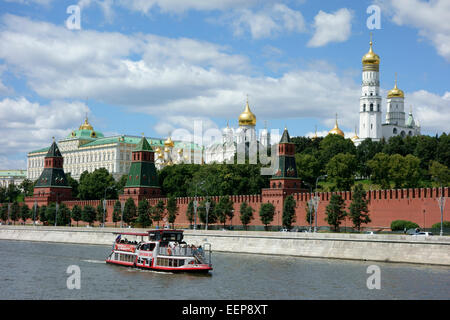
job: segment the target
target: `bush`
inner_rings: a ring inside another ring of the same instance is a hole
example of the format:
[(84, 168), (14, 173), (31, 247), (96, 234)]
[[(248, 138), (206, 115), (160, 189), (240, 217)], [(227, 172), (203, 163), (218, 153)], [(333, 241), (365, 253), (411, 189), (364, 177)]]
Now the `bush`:
[[(450, 221), (443, 221), (443, 228), (447, 228), (450, 229)], [(441, 227), (441, 223), (439, 222), (440, 223), (436, 223), (432, 225), (432, 229), (440, 229)]]
[(413, 222), (404, 220), (396, 220), (391, 222), (391, 230), (394, 231), (402, 231), (406, 229), (407, 230), (412, 229), (419, 228), (419, 225)]

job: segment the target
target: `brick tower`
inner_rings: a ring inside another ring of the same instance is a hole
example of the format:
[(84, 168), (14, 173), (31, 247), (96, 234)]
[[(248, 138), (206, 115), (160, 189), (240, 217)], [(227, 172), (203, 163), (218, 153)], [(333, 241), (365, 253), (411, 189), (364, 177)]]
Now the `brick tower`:
[(72, 189), (69, 185), (63, 169), (63, 158), (55, 141), (54, 141), (49, 149), (44, 161), (44, 169), (40, 176), (37, 180), (34, 189), (33, 196), (25, 199), (27, 205), (31, 207), (36, 202), (39, 206), (43, 205), (47, 205), (51, 202), (58, 202), (70, 200), (72, 199)]
[(119, 196), (120, 201), (126, 201), (129, 197), (138, 202), (143, 199), (160, 197), (161, 193), (154, 161), (154, 151), (144, 136), (142, 138), (132, 153), (132, 163), (129, 170), (127, 182), (124, 189), (124, 193)]
[(262, 190), (263, 202), (276, 197), (284, 199), (287, 196), (293, 193), (306, 192), (307, 190), (301, 188), (301, 181), (298, 177), (295, 159), (295, 144), (291, 142), (289, 134), (286, 128), (285, 129), (278, 145), (278, 168), (270, 180), (270, 187)]

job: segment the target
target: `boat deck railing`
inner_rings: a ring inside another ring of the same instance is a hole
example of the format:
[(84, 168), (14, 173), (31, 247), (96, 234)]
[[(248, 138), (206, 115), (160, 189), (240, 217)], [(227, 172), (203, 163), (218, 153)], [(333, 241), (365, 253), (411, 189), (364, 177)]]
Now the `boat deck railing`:
[[(171, 256), (180, 257), (194, 257), (198, 259), (201, 263), (210, 264), (211, 256), (211, 251), (210, 247), (204, 249), (198, 248), (187, 247), (179, 246), (175, 246), (174, 248), (164, 247), (160, 247), (159, 250), (159, 255)], [(209, 254), (205, 255), (205, 253), (206, 252)]]

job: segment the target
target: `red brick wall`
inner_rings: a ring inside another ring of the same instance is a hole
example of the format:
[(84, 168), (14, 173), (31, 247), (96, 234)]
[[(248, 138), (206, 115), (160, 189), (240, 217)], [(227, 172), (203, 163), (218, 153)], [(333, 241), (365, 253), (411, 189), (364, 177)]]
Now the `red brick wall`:
[[(437, 200), (442, 189), (432, 188), (415, 189), (381, 190), (367, 192), (367, 199), (369, 199), (369, 212), (372, 222), (366, 226), (375, 228), (380, 227), (390, 227), (392, 220), (409, 220), (428, 228), (435, 223), (440, 222), (441, 216)], [(281, 225), (281, 219), (283, 207), (283, 200), (286, 196), (281, 189), (265, 189), (262, 195), (241, 195), (229, 196), (234, 204), (234, 216), (232, 220), (232, 225), (241, 225), (239, 214), (240, 205), (245, 201), (255, 209), (253, 219), (249, 225), (262, 225), (259, 216), (259, 210), (261, 203), (270, 202), (275, 205), (275, 215), (272, 225)], [(303, 226), (307, 225), (305, 218), (306, 214), (306, 204), (312, 195), (308, 193), (294, 193), (293, 196), (297, 203), (296, 208), (296, 225)], [(186, 214), (189, 201), (194, 198), (176, 198), (179, 210), (175, 225), (180, 226), (185, 226), (189, 225)], [(325, 208), (329, 202), (332, 192), (319, 193), (320, 200), (318, 214), (318, 226), (328, 226), (325, 220)], [(82, 207), (88, 204), (96, 208), (101, 200), (91, 200), (87, 201), (63, 201), (70, 209), (76, 204)], [(116, 200), (107, 200), (107, 217), (108, 225), (112, 225), (112, 212)], [(336, 192), (344, 198), (347, 208), (351, 202), (351, 192)], [(450, 220), (450, 203), (446, 204), (444, 212), (444, 220)], [(153, 207), (160, 199), (167, 203), (167, 198), (155, 198), (147, 200)], [(349, 227), (353, 224), (348, 218), (340, 225)], [(449, 198), (449, 188), (444, 188), (444, 196)], [(217, 203), (221, 197), (212, 197)], [(204, 200), (202, 197), (198, 197), (198, 201)], [(31, 208), (33, 203), (27, 203)], [(227, 226), (231, 223), (227, 221)], [(84, 223), (80, 221), (81, 226)]]

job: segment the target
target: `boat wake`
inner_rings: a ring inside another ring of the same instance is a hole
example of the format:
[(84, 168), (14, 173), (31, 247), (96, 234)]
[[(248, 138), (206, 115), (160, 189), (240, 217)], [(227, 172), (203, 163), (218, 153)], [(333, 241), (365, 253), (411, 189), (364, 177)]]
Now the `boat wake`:
[(97, 263), (101, 264), (106, 263), (105, 261), (97, 260), (81, 260), (84, 262), (93, 263)]

